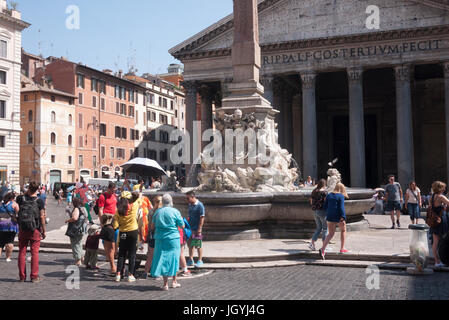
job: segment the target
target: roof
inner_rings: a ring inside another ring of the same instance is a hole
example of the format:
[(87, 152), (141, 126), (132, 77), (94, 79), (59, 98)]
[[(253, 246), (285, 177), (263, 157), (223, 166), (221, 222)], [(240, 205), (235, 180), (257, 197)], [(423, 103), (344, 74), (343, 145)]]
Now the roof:
[(39, 91), (48, 93), (61, 96), (69, 97), (75, 99), (79, 98), (78, 97), (69, 93), (51, 88), (44, 86), (34, 82), (29, 78), (22, 74), (21, 77), (21, 82), (24, 82), (28, 85), (24, 88), (21, 88), (21, 93), (30, 92), (34, 92)]
[[(232, 30), (234, 23), (234, 15), (231, 14), (222, 19), (179, 44), (171, 48), (168, 52), (177, 59), (184, 54), (188, 53), (217, 38), (227, 31)], [(449, 11), (449, 0), (407, 0), (409, 1), (434, 8)], [(266, 9), (283, 0), (258, 0), (258, 10), (259, 14)], [(224, 48), (222, 50), (230, 50)]]
[(31, 24), (20, 19), (15, 18), (9, 15), (4, 13), (0, 13), (0, 18), (2, 18), (12, 23), (14, 23), (23, 29), (27, 28), (32, 25)]

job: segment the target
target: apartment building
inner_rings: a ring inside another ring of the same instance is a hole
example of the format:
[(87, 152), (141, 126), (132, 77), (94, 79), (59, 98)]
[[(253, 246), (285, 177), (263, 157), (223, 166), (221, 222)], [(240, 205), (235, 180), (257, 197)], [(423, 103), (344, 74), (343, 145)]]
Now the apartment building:
[(20, 123), (20, 117), (21, 55), (21, 32), (30, 26), (30, 24), (21, 20), (21, 13), (13, 9), (9, 9), (6, 0), (0, 0), (0, 182), (10, 181), (14, 185), (19, 185), (20, 170), (20, 134), (21, 130)]
[(86, 179), (90, 177), (107, 178), (116, 178), (122, 176), (121, 165), (129, 160), (134, 154), (136, 136), (134, 132), (136, 114), (135, 109), (139, 99), (138, 92), (141, 86), (124, 78), (121, 73), (115, 75), (109, 70), (100, 71), (79, 63), (74, 63), (62, 58), (49, 57), (49, 63), (37, 70), (35, 80), (45, 77), (53, 83), (55, 89), (70, 93), (76, 96), (75, 131), (76, 156), (75, 163), (76, 179)]
[(21, 125), (22, 129), (20, 137), (20, 181), (22, 185), (31, 181), (36, 181), (40, 183), (69, 182), (75, 182), (75, 170), (74, 166), (76, 157), (75, 138), (75, 108), (77, 96), (54, 89), (52, 83), (45, 78), (40, 85), (22, 74), (21, 99)]

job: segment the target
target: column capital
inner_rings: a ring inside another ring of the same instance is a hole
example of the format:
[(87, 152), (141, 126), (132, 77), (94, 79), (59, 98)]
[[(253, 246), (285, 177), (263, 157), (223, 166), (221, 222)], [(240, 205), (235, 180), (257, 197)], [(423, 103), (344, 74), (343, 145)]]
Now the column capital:
[(359, 67), (352, 67), (347, 69), (348, 81), (351, 82), (358, 82), (362, 81), (363, 77), (363, 68)]
[(271, 87), (273, 86), (274, 76), (270, 75), (265, 75), (260, 77), (260, 82), (264, 87)]
[(398, 81), (410, 81), (411, 77), (411, 65), (407, 64), (401, 64), (403, 65), (398, 65), (394, 67), (395, 73), (395, 79)]
[(210, 98), (212, 94), (213, 91), (211, 87), (206, 84), (201, 84), (201, 85), (196, 88), (198, 88), (198, 92), (202, 98)]
[(186, 95), (188, 95), (197, 94), (200, 86), (200, 83), (197, 81), (183, 81), (182, 84), (186, 91)]
[(309, 71), (305, 71), (300, 73), (300, 74), (302, 81), (303, 88), (307, 89), (311, 89), (315, 87), (317, 73), (315, 71), (311, 70)]

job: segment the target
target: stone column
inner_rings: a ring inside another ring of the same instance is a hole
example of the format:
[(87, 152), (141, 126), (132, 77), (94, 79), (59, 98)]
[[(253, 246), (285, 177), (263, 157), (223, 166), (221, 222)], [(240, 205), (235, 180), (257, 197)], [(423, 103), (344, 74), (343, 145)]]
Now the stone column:
[(446, 63), (443, 63), (444, 76), (445, 80), (444, 84), (445, 96), (445, 126), (446, 146), (446, 154), (447, 174), (446, 181), (449, 181), (449, 62), (444, 62)]
[(186, 107), (185, 113), (186, 121), (186, 130), (190, 136), (190, 153), (189, 162), (186, 166), (186, 186), (189, 187), (198, 186), (197, 177), (193, 172), (191, 173), (192, 164), (194, 160), (194, 135), (199, 133), (194, 131), (194, 121), (197, 121), (197, 108), (198, 88), (199, 84), (195, 81), (187, 81), (183, 83), (183, 85), (186, 91), (185, 101)]
[[(272, 107), (277, 110), (281, 112), (282, 112), (282, 83), (278, 78), (274, 78), (273, 83), (272, 81), (273, 95), (273, 100)], [(282, 130), (282, 126), (283, 127), (281, 115), (279, 112), (275, 117), (275, 121), (278, 126), (277, 128), (278, 132), (278, 142), (280, 145), (283, 140)]]
[[(201, 100), (201, 137), (205, 131), (209, 129), (212, 129), (212, 90), (209, 86), (205, 85), (203, 85), (200, 90)], [(200, 149), (204, 150), (204, 148), (211, 142), (207, 141), (202, 141), (201, 144), (202, 148)]]
[(351, 187), (366, 187), (365, 147), (364, 113), (363, 92), (363, 70), (360, 68), (351, 68), (347, 70), (349, 86), (349, 124), (350, 158)]
[(291, 88), (287, 84), (284, 88), (283, 92), (282, 103), (283, 106), (282, 109), (283, 114), (281, 114), (283, 121), (282, 120), (284, 143), (283, 148), (287, 149), (290, 152), (292, 152), (293, 146), (293, 126), (292, 119), (293, 115), (292, 112), (293, 92)]
[(272, 106), (273, 106), (274, 100), (273, 84), (274, 80), (273, 76), (265, 76), (261, 78), (260, 81), (264, 88), (264, 98), (269, 101)]
[(303, 154), (302, 149), (302, 143), (303, 145), (302, 136), (302, 128), (303, 124), (302, 117), (302, 94), (297, 94), (293, 97), (292, 110), (293, 136), (293, 146), (292, 150), (293, 157), (297, 163), (299, 167), (300, 173), (301, 173), (300, 178), (304, 178), (302, 176), (303, 169), (302, 168), (303, 163), (302, 154)]
[(411, 100), (411, 87), (410, 83), (411, 79), (411, 69), (410, 65), (401, 65), (395, 67), (396, 89), (396, 100), (397, 134), (397, 143), (398, 179), (404, 189), (414, 178), (414, 158), (413, 135), (412, 113)]
[(301, 73), (303, 98), (303, 159), (304, 163), (303, 165), (304, 171), (303, 176), (305, 180), (309, 176), (311, 176), (313, 180), (318, 178), (317, 161), (317, 128), (316, 105), (316, 73), (313, 71), (310, 71)]

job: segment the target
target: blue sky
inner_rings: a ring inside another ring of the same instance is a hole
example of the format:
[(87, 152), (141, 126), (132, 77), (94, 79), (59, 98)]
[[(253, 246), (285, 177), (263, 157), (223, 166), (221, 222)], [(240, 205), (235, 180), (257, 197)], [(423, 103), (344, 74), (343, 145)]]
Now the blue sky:
[[(41, 54), (45, 57), (50, 56), (66, 56), (71, 61), (83, 63), (100, 70), (108, 68), (115, 71), (121, 69), (126, 72), (131, 64), (136, 67), (139, 75), (146, 72), (154, 73), (165, 73), (168, 65), (177, 61), (168, 53), (169, 49), (226, 16), (232, 12), (232, 0), (44, 0), (15, 0), (18, 4), (18, 9), (22, 14), (22, 19), (32, 24), (30, 28), (23, 31), (22, 45), (26, 51), (35, 54)], [(71, 5), (77, 5), (80, 10), (80, 30), (70, 30), (66, 28), (66, 21), (69, 16), (66, 12), (66, 8)]]

